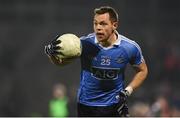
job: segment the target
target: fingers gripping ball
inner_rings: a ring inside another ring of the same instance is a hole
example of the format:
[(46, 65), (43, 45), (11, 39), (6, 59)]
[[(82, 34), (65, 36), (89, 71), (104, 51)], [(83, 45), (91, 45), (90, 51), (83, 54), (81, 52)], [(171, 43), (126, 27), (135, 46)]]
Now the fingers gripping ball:
[(80, 40), (76, 35), (68, 33), (69, 34), (64, 34), (62, 35), (58, 38), (56, 39), (58, 40), (62, 43), (57, 44), (57, 46), (61, 47), (57, 50), (59, 53), (57, 55), (58, 58), (63, 59), (70, 58), (79, 57), (81, 54), (81, 44)]

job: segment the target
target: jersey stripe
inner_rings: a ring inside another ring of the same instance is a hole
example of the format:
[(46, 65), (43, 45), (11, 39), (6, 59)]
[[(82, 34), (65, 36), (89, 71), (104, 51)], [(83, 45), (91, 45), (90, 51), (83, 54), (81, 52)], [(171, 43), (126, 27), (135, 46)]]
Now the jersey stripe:
[(140, 47), (136, 42), (131, 40), (124, 36), (120, 35), (122, 38), (122, 40), (126, 41), (132, 44), (139, 50), (141, 57), (141, 62), (145, 61), (144, 60), (144, 57), (143, 57), (141, 48)]

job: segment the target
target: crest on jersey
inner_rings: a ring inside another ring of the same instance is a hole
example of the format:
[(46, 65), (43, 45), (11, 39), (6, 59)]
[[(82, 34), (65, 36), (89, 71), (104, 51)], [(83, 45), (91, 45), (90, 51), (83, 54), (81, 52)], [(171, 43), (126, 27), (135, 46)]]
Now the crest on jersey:
[(120, 64), (125, 62), (125, 59), (122, 57), (118, 57), (116, 60), (116, 62)]

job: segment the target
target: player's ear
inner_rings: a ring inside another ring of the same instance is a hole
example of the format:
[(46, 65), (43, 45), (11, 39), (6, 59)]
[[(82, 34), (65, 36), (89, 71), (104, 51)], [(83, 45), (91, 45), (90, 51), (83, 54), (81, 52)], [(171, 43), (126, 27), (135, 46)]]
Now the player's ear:
[(118, 26), (118, 22), (113, 22), (113, 30), (116, 30)]

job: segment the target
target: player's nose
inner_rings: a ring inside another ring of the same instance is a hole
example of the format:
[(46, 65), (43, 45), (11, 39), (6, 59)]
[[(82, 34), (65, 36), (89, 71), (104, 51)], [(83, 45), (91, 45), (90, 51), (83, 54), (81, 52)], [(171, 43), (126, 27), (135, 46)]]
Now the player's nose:
[(96, 25), (96, 30), (98, 31), (102, 30), (102, 26), (99, 24)]

